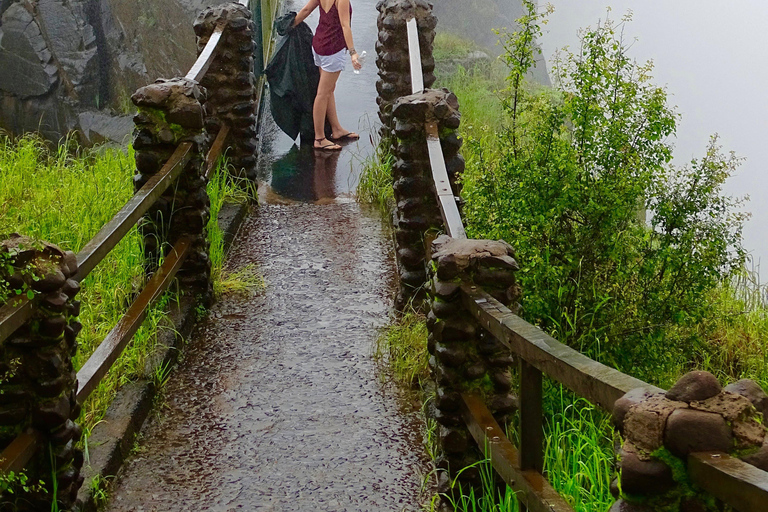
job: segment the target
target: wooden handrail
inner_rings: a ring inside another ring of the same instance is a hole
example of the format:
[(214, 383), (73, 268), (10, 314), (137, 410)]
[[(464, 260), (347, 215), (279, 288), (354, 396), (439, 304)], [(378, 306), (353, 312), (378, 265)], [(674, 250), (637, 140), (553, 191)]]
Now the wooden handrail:
[(191, 241), (187, 238), (182, 238), (174, 246), (159, 269), (155, 272), (145, 287), (131, 305), (128, 310), (93, 353), (77, 374), (79, 386), (77, 393), (77, 399), (80, 403), (84, 402), (96, 388), (133, 337), (140, 327), (147, 315), (151, 305), (158, 300), (169, 287), (178, 271), (191, 250)]
[(224, 149), (224, 145), (229, 134), (230, 130), (229, 126), (223, 125), (220, 129), (206, 157), (205, 164), (205, 178), (208, 179), (216, 163), (223, 153)]
[[(78, 386), (77, 399), (81, 404), (98, 385), (133, 337), (146, 317), (150, 306), (159, 299), (169, 286), (191, 250), (191, 241), (187, 238), (182, 238), (175, 245), (168, 256), (124, 315), (86, 362), (77, 374)], [(43, 440), (43, 436), (35, 430), (31, 430), (18, 436), (0, 455), (0, 474), (21, 471), (29, 461)]]
[(464, 305), (483, 327), (504, 344), (515, 354), (551, 378), (561, 383), (584, 398), (610, 412), (616, 400), (632, 389), (645, 388), (653, 392), (665, 391), (591, 359), (583, 354), (554, 339), (542, 330), (520, 318), (482, 289), (478, 287), (463, 285), (461, 289)]
[[(428, 121), (425, 126), (427, 145), (436, 197), (446, 231), (451, 237), (456, 238), (466, 239), (467, 237), (461, 216), (458, 207), (457, 200), (453, 193), (447, 171), (440, 141), (437, 123)], [(418, 29), (415, 17), (406, 22), (412, 87), (412, 93), (416, 94), (424, 91), (424, 85)]]
[(33, 315), (35, 310), (33, 302), (25, 296), (21, 296), (11, 300), (0, 308), (0, 345), (18, 329), (24, 325)]
[(42, 434), (31, 428), (30, 430), (21, 434), (5, 448), (0, 456), (0, 475), (7, 475), (11, 473), (18, 473), (23, 470), (34, 455), (37, 447), (43, 440)]
[(463, 417), (471, 434), (481, 449), (486, 448), (488, 457), (493, 467), (511, 489), (519, 493), (518, 496), (529, 512), (573, 512), (573, 510), (558, 493), (554, 490), (541, 473), (537, 471), (521, 469), (519, 462), (519, 452), (506, 436), (481, 398), (473, 394), (462, 394), (463, 402)]
[[(193, 80), (199, 83), (209, 68), (218, 49), (218, 45), (221, 39), (226, 24), (222, 20), (216, 27), (210, 37), (206, 45), (185, 77), (190, 80)], [(249, 7), (249, 0), (238, 0), (238, 4)]]
[(427, 144), (436, 196), (440, 209), (445, 229), (452, 238), (466, 239), (467, 237), (458, 207), (456, 198), (453, 193), (448, 175), (440, 142), (437, 123), (431, 122), (426, 124)]
[(412, 94), (416, 94), (424, 91), (424, 84), (421, 57), (420, 45), (418, 37), (418, 31), (416, 18), (412, 18), (406, 22), (407, 30), (407, 34), (409, 50), (409, 57), (411, 77), (412, 87)]
[(74, 279), (79, 282), (83, 280), (124, 237), (145, 213), (150, 209), (166, 190), (178, 177), (192, 156), (192, 144), (187, 141), (179, 145), (171, 157), (159, 172), (153, 176), (97, 234), (77, 255), (78, 265), (78, 271)]
[(200, 54), (188, 73), (185, 78), (195, 81), (199, 83), (209, 68), (217, 51), (224, 29), (224, 23), (220, 22), (214, 30), (202, 52)]
[(694, 453), (688, 456), (688, 475), (693, 483), (708, 493), (741, 512), (755, 512), (768, 510), (768, 478), (766, 472), (737, 458), (733, 458), (727, 454), (718, 452), (709, 453)]

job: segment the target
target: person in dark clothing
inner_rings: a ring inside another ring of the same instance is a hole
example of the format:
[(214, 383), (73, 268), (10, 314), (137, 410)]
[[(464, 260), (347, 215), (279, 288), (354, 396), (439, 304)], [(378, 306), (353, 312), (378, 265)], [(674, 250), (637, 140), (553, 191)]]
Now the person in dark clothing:
[(362, 67), (355, 49), (351, 29), (352, 6), (349, 0), (310, 0), (297, 14), (294, 25), (299, 24), (319, 6), (320, 10), (320, 20), (312, 44), (315, 63), (320, 69), (320, 79), (313, 107), (313, 114), (315, 134), (314, 148), (325, 150), (340, 150), (341, 146), (327, 139), (325, 133), (325, 125), (326, 117), (331, 128), (331, 139), (335, 141), (359, 139), (359, 135), (344, 129), (338, 120), (334, 91), (340, 72), (345, 68), (346, 54), (350, 56), (353, 67), (358, 70)]
[(278, 34), (283, 36), (273, 57), (264, 71), (270, 85), (270, 101), (272, 116), (277, 125), (293, 140), (300, 134), (303, 142), (307, 142), (315, 138), (313, 115), (313, 108), (320, 77), (319, 71), (315, 64), (312, 48), (313, 32), (306, 23), (295, 24), (296, 12), (289, 12), (276, 20), (275, 25)]

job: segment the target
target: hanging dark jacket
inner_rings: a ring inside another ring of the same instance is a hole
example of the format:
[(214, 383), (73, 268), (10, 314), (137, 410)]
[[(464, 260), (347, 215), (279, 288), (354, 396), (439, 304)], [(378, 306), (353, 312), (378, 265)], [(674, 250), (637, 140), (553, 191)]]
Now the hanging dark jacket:
[(277, 125), (290, 137), (295, 140), (300, 133), (304, 141), (311, 141), (314, 137), (313, 119), (312, 112), (320, 76), (319, 69), (315, 66), (312, 51), (313, 32), (304, 21), (295, 27), (291, 27), (297, 14), (292, 11), (275, 20), (275, 27), (278, 34), (282, 36), (274, 55), (265, 70), (270, 89), (271, 113)]

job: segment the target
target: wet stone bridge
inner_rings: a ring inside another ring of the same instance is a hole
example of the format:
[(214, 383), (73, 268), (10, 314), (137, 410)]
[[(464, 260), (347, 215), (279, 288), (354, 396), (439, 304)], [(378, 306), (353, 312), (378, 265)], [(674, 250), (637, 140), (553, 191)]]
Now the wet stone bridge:
[[(744, 380), (724, 388), (707, 372), (691, 372), (667, 392), (587, 358), (516, 316), (520, 294), (514, 248), (504, 241), (467, 239), (459, 209), (461, 158), (459, 101), (449, 90), (429, 89), (435, 81), (432, 48), (437, 21), (427, 0), (355, 0), (355, 46), (375, 50), (377, 67), (342, 75), (336, 91), (342, 125), (363, 135), (334, 153), (295, 144), (275, 127), (254, 70), (270, 55), (272, 19), (295, 5), (267, 0), (241, 0), (205, 9), (194, 24), (200, 57), (186, 76), (145, 85), (134, 94), (135, 197), (77, 254), (15, 236), (1, 244), (8, 263), (0, 272), (9, 285), (31, 292), (0, 307), (0, 373), (11, 376), (0, 384), (0, 473), (10, 480), (23, 471), (43, 484), (18, 491), (12, 510), (204, 511), (420, 511), (437, 490), (447, 503), (462, 491), (481, 488), (480, 462), (488, 460), (498, 485), (511, 487), (524, 511), (571, 512), (573, 506), (548, 483), (544, 466), (543, 377), (548, 377), (610, 413), (625, 442), (619, 452), (620, 477), (610, 485), (616, 500), (610, 512), (713, 511), (727, 505), (740, 512), (768, 511), (768, 433), (761, 417), (768, 412), (768, 396), (754, 382)], [(124, 316), (78, 372), (72, 363), (77, 347), (80, 283), (137, 223), (143, 239), (148, 281)], [(148, 404), (158, 396), (150, 382), (126, 384), (83, 448), (80, 409), (138, 330), (149, 309), (175, 281), (183, 293), (170, 312), (176, 328), (154, 363), (160, 373), (179, 360), (146, 422)], [(427, 460), (419, 406), (386, 384), (373, 361), (374, 341), (395, 312), (411, 304), (427, 313), (429, 364), (435, 391), (428, 413), (436, 420), (437, 460)], [(205, 189), (213, 166), (225, 151), (238, 183), (259, 183), (259, 201), (248, 209), (224, 209), (217, 221), (231, 228), (227, 270), (259, 269), (265, 289), (250, 296), (230, 294), (213, 303), (209, 238), (210, 199)], [(376, 140), (395, 157), (392, 172), (395, 203), (392, 220), (361, 207), (353, 197), (363, 164), (374, 155)], [(518, 447), (507, 438), (506, 425), (518, 425)], [(209, 307), (208, 317), (194, 326), (194, 311)]]

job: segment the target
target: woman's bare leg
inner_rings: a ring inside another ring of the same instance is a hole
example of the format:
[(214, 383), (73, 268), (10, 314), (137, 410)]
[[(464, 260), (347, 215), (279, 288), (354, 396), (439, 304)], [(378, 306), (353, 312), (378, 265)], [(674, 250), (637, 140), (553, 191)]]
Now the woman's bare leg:
[(333, 99), (333, 95), (340, 72), (327, 72), (321, 69), (320, 72), (320, 79), (316, 96), (313, 108), (313, 117), (315, 133), (315, 147), (328, 145), (325, 141), (325, 122), (331, 100)]
[(342, 127), (338, 118), (335, 99), (335, 94), (332, 94), (329, 101), (326, 115), (332, 130), (332, 137), (336, 139), (345, 135), (349, 137), (356, 138), (358, 137), (356, 133), (350, 132)]

